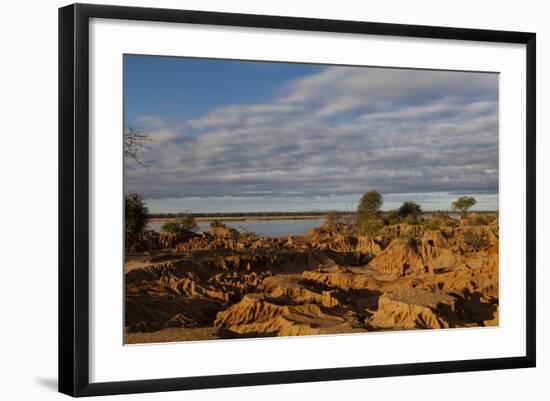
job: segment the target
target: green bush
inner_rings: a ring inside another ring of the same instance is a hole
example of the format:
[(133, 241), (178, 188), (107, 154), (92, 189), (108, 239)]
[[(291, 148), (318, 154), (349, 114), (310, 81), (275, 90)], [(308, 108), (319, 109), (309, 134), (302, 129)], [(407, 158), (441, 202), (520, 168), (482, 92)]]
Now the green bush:
[(420, 205), (416, 203), (411, 201), (406, 201), (408, 202), (404, 202), (397, 212), (398, 213), (400, 217), (405, 218), (409, 216), (416, 216), (422, 213), (422, 211)]
[(142, 198), (136, 193), (125, 194), (125, 232), (131, 234), (138, 234), (143, 232), (146, 228), (148, 217), (148, 210)]
[(423, 219), (419, 217), (415, 214), (411, 214), (402, 219), (403, 222), (409, 225), (419, 225), (422, 223)]
[(426, 230), (434, 231), (438, 231), (441, 229), (439, 221), (435, 218), (430, 218), (432, 219), (426, 219), (422, 221), (422, 227)]
[(356, 222), (359, 232), (361, 232), (361, 227), (365, 224), (372, 224), (372, 220), (378, 220), (380, 209), (383, 203), (383, 199), (381, 194), (377, 191), (372, 190), (364, 193), (360, 200), (359, 204), (357, 208)]
[(375, 236), (379, 234), (384, 226), (384, 221), (380, 217), (380, 209), (383, 203), (382, 195), (378, 191), (372, 190), (363, 194), (358, 205), (356, 219), (357, 233), (361, 235), (366, 235)]
[(358, 214), (365, 213), (371, 215), (378, 213), (380, 209), (383, 204), (383, 199), (381, 194), (378, 191), (372, 190), (363, 194), (359, 203), (357, 210)]
[(191, 214), (187, 214), (180, 219), (168, 221), (161, 225), (161, 231), (168, 232), (176, 234), (197, 229), (198, 227), (194, 218)]
[(147, 227), (148, 215), (148, 210), (142, 198), (137, 193), (130, 193), (125, 195), (125, 209), (124, 213), (125, 225), (125, 239), (124, 243), (126, 251), (134, 252), (139, 246), (142, 239), (142, 235)]
[(384, 226), (384, 220), (374, 217), (367, 219), (363, 219), (358, 226), (358, 233), (362, 235), (367, 235), (374, 236), (379, 235)]
[(393, 225), (402, 223), (402, 219), (398, 212), (399, 211), (393, 210), (389, 212), (386, 218), (387, 220), (389, 225)]

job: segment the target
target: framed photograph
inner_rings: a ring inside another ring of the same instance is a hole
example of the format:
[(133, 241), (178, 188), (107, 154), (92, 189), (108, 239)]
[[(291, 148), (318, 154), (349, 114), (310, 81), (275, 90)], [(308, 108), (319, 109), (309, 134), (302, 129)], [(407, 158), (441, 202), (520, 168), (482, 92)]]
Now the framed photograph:
[(535, 361), (535, 33), (192, 11), (77, 4), (59, 9), (59, 391), (74, 396), (85, 396), (534, 367)]

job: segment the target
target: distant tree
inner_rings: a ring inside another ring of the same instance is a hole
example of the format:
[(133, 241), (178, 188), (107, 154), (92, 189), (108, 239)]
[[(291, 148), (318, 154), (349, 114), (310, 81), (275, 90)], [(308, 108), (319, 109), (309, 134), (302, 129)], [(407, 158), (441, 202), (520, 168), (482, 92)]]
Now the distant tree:
[(378, 213), (380, 209), (383, 204), (383, 199), (381, 194), (378, 191), (372, 190), (363, 194), (360, 200), (357, 210), (357, 214), (363, 214), (374, 215)]
[(477, 202), (475, 198), (468, 196), (462, 196), (457, 199), (453, 202), (451, 206), (453, 210), (456, 210), (461, 212), (462, 217), (466, 216), (469, 209), (474, 206)]
[(190, 231), (194, 230), (198, 228), (198, 226), (193, 216), (189, 213), (184, 215), (184, 216), (177, 220), (173, 220), (165, 222), (161, 227), (161, 231), (169, 232), (177, 234), (186, 231)]
[(133, 127), (129, 126), (124, 129), (124, 154), (125, 158), (131, 158), (140, 165), (144, 167), (148, 167), (142, 163), (138, 156), (139, 151), (147, 147), (143, 144), (151, 140), (148, 134), (139, 131)]
[(134, 193), (130, 193), (125, 195), (125, 231), (128, 233), (138, 234), (143, 232), (147, 224), (148, 216), (148, 209), (140, 195)]
[(358, 205), (356, 218), (357, 230), (360, 234), (367, 235), (377, 235), (383, 226), (383, 221), (379, 218), (380, 209), (383, 204), (383, 198), (379, 191), (372, 190), (363, 194)]
[(422, 211), (420, 205), (414, 202), (410, 201), (405, 201), (402, 205), (397, 211), (400, 217), (405, 218), (409, 216), (413, 216), (415, 217), (420, 214), (422, 213)]
[(133, 249), (134, 245), (139, 243), (142, 233), (144, 232), (147, 225), (148, 217), (148, 210), (142, 198), (137, 193), (130, 193), (125, 195), (125, 244), (126, 250)]

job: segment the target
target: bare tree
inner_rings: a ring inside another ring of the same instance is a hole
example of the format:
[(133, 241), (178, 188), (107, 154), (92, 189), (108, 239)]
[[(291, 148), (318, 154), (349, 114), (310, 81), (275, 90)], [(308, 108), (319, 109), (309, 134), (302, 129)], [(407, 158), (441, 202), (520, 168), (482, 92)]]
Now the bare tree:
[(138, 156), (139, 151), (146, 148), (145, 143), (150, 141), (150, 138), (148, 134), (139, 131), (133, 127), (130, 126), (125, 128), (124, 133), (124, 154), (125, 158), (131, 158), (136, 162), (143, 167), (147, 168), (149, 167), (141, 162)]

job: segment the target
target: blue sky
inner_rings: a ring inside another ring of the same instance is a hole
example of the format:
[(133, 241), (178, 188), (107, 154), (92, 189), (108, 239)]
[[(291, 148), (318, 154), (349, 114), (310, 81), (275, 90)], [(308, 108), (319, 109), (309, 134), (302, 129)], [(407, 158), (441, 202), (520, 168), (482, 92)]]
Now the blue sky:
[(250, 104), (269, 101), (285, 82), (320, 71), (321, 67), (313, 65), (300, 64), (254, 62), (151, 56), (126, 56), (124, 60), (125, 66), (124, 74), (125, 94), (125, 124), (139, 125), (139, 118), (143, 116), (154, 116), (171, 120), (196, 118), (206, 113), (213, 108), (231, 104)]
[(151, 140), (139, 155), (146, 168), (130, 160), (126, 161), (125, 190), (143, 194), (152, 212), (174, 212), (188, 210), (195, 212), (347, 210), (354, 207), (362, 192), (373, 189), (383, 192), (386, 209), (396, 208), (404, 200), (416, 200), (427, 210), (448, 209), (452, 199), (464, 194), (476, 196), (479, 209), (496, 209), (498, 205), (498, 75), (493, 74), (238, 61), (125, 55), (125, 123), (149, 134)]

